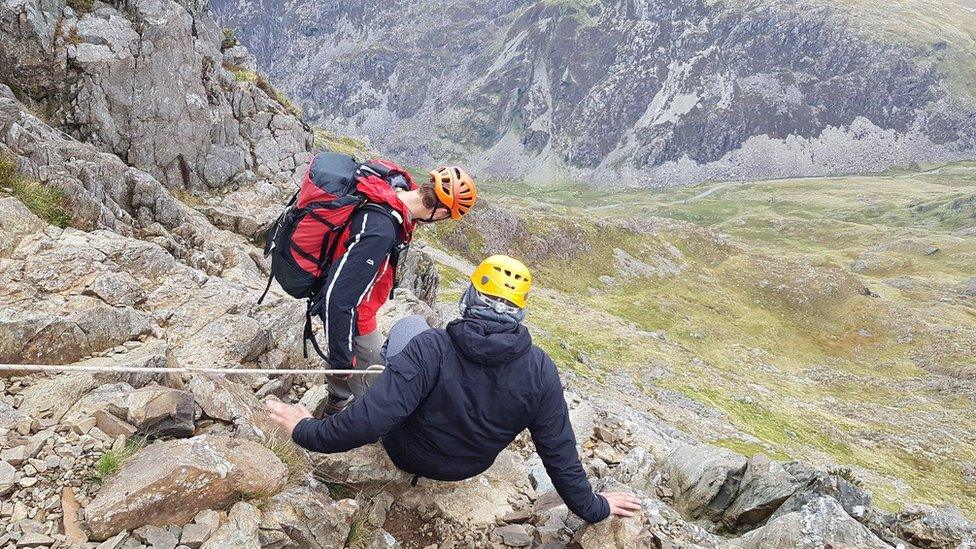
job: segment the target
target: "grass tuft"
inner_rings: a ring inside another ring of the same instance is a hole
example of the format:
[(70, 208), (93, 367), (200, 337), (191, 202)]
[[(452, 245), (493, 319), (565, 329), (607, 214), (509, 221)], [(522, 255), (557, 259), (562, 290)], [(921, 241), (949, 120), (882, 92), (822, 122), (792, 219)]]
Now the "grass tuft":
[(295, 444), (285, 435), (279, 431), (275, 431), (265, 443), (265, 446), (275, 454), (281, 462), (285, 464), (289, 471), (289, 478), (293, 480), (301, 478), (307, 475), (312, 470), (312, 464), (305, 450)]
[(857, 477), (855, 473), (848, 467), (838, 466), (828, 469), (829, 474), (843, 479), (853, 486), (860, 488), (864, 487), (863, 481)]
[(376, 156), (375, 152), (370, 149), (365, 142), (356, 138), (348, 136), (343, 136), (321, 129), (315, 129), (315, 148), (349, 155), (361, 159)]
[(18, 172), (17, 163), (0, 153), (0, 192), (11, 195), (19, 200), (33, 213), (50, 224), (63, 228), (67, 227), (71, 221), (71, 217), (67, 207), (67, 198), (64, 191), (56, 187), (45, 185), (34, 179), (25, 177)]
[(96, 484), (101, 484), (120, 469), (126, 460), (130, 458), (148, 444), (147, 438), (139, 437), (127, 440), (125, 445), (120, 450), (110, 450), (105, 452), (96, 463), (95, 469), (89, 477), (90, 481)]
[(370, 509), (367, 507), (362, 507), (354, 516), (350, 525), (350, 529), (346, 540), (345, 547), (352, 549), (365, 549), (371, 546), (376, 537), (376, 527), (371, 524), (368, 519)]
[(239, 42), (236, 36), (234, 29), (225, 27), (223, 30), (223, 38), (219, 49), (223, 52), (238, 45)]
[(260, 89), (277, 102), (288, 112), (300, 120), (303, 116), (302, 111), (293, 101), (276, 88), (261, 74), (232, 63), (225, 62), (223, 66), (235, 76), (236, 81), (241, 82), (249, 82), (253, 83)]

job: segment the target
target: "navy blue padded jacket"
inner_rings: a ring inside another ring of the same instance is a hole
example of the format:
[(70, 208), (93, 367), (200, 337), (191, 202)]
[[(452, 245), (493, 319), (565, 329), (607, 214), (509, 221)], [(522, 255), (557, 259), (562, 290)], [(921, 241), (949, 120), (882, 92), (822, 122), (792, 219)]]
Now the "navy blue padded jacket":
[(381, 440), (393, 463), (406, 472), (437, 480), (454, 481), (474, 477), (490, 467), (499, 453), (528, 427), (537, 450), (556, 489), (571, 511), (589, 523), (599, 522), (610, 514), (606, 499), (593, 492), (579, 458), (567, 408), (556, 367), (544, 351), (533, 345), (528, 331), (523, 325), (475, 319), (460, 319), (449, 324), (446, 330), (431, 329), (413, 338), (403, 351), (391, 358), (385, 372), (374, 381), (365, 396), (328, 420), (303, 419), (293, 432), (293, 441), (309, 450), (328, 453), (341, 452)]

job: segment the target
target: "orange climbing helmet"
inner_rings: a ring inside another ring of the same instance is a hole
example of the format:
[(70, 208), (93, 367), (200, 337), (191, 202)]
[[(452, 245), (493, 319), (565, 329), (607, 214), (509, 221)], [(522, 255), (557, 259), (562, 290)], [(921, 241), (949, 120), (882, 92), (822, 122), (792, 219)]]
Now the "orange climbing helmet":
[(473, 207), (477, 199), (477, 191), (474, 181), (469, 174), (459, 167), (455, 166), (449, 166), (438, 168), (429, 172), (431, 180), (434, 184), (435, 193), (438, 198), (450, 211), (452, 219), (458, 220)]
[(472, 273), (471, 282), (475, 289), (482, 294), (503, 299), (520, 308), (525, 308), (526, 298), (531, 288), (531, 275), (527, 267), (520, 261), (505, 255), (494, 255), (484, 260)]

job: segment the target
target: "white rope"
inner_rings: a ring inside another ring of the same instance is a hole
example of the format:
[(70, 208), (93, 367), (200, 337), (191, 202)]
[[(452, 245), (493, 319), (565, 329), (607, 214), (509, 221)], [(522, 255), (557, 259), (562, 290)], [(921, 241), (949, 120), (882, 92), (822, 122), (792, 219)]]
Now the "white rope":
[(300, 374), (305, 375), (325, 374), (330, 375), (360, 375), (379, 374), (383, 372), (384, 367), (380, 365), (374, 365), (365, 370), (336, 369), (252, 369), (185, 367), (172, 367), (103, 366), (83, 365), (50, 365), (28, 364), (0, 364), (0, 371), (37, 372), (55, 372), (60, 373), (69, 372), (114, 373), (174, 373), (243, 374), (266, 375)]

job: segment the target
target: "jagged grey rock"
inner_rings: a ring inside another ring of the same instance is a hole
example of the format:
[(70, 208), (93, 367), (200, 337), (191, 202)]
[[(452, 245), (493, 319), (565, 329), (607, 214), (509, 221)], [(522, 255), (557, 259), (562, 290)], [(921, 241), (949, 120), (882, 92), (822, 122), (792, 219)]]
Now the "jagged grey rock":
[(223, 377), (214, 375), (197, 375), (190, 379), (188, 387), (197, 403), (208, 417), (231, 423), (235, 425), (237, 435), (257, 441), (268, 441), (281, 430), (270, 418), (263, 404), (255, 398), (254, 393), (242, 385), (234, 383)]
[(305, 486), (295, 486), (271, 498), (263, 509), (262, 529), (276, 528), (282, 530), (296, 546), (320, 549), (327, 549), (341, 546), (346, 542), (352, 521), (358, 509), (356, 500), (344, 500), (336, 502), (331, 499), (325, 486), (320, 485), (316, 488)]
[(868, 549), (883, 549), (889, 547), (866, 528), (848, 515), (835, 499), (828, 497), (821, 497), (806, 503), (798, 509), (776, 516), (764, 526), (746, 534), (740, 539), (743, 549), (781, 549), (794, 548), (821, 549), (827, 546), (837, 546), (856, 547)]
[(897, 513), (897, 535), (902, 539), (918, 547), (926, 549), (946, 549), (969, 546), (976, 546), (976, 525), (969, 521), (956, 509), (952, 507), (933, 508), (925, 506), (911, 506)]
[(196, 407), (193, 395), (186, 391), (158, 386), (147, 386), (132, 392), (126, 398), (127, 420), (143, 434), (164, 437), (184, 437), (191, 436), (195, 430)]
[(730, 505), (738, 490), (740, 481), (747, 465), (746, 458), (729, 450), (706, 445), (700, 446), (686, 446), (679, 448), (667, 457), (662, 464), (662, 471), (674, 493), (675, 506), (693, 518), (716, 518)]
[(260, 548), (259, 537), (259, 529), (261, 517), (261, 511), (250, 503), (241, 501), (234, 504), (230, 511), (227, 521), (200, 547), (204, 549), (219, 549), (233, 547), (256, 549)]
[(738, 527), (758, 524), (767, 518), (781, 506), (795, 491), (797, 487), (795, 479), (778, 463), (761, 454), (755, 454), (749, 461), (739, 487), (739, 491), (731, 505), (723, 514), (722, 521), (733, 531)]
[[(108, 480), (95, 497), (85, 508), (85, 520), (95, 540), (103, 540), (121, 531), (148, 524), (160, 526), (187, 524), (199, 511), (225, 506), (238, 494), (275, 494), (283, 485), (287, 476), (287, 467), (266, 447), (251, 441), (204, 435), (188, 439), (155, 442), (125, 462), (120, 470)], [(241, 512), (246, 519), (251, 513)]]
[[(787, 176), (876, 171), (914, 161), (972, 158), (976, 149), (975, 106), (967, 94), (955, 92), (943, 72), (957, 69), (954, 60), (940, 66), (928, 45), (942, 34), (934, 33), (919, 47), (884, 41), (859, 30), (868, 14), (794, 2), (735, 4), (665, 0), (636, 3), (623, 0), (565, 3), (534, 0), (423, 3), (418, 0), (370, 8), (326, 2), (269, 7), (244, 0), (218, 0), (212, 3), (222, 23), (235, 27), (242, 42), (253, 47), (259, 62), (286, 90), (300, 98), (311, 118), (369, 138), (371, 145), (422, 166), (448, 156), (464, 159), (484, 176), (550, 181), (569, 173), (588, 183), (658, 185), (728, 179), (763, 179)], [(433, 38), (422, 32), (433, 21), (449, 21), (460, 31)], [(949, 41), (940, 55), (965, 55), (965, 45)], [(463, 92), (436, 84), (445, 78), (468, 83)], [(436, 53), (450, 50), (453, 62), (445, 63)], [(410, 37), (390, 48), (389, 36)], [(377, 79), (377, 66), (391, 77)]]
[[(122, 5), (104, 5), (90, 13), (64, 12), (58, 4), (36, 1), (0, 8), (2, 20), (23, 20), (20, 32), (0, 32), (0, 48), (6, 52), (4, 65), (25, 68), (11, 77), (32, 100), (49, 102), (59, 121), (74, 135), (124, 157), (129, 165), (145, 170), (170, 187), (219, 187), (264, 176), (289, 176), (296, 166), (306, 163), (313, 143), (311, 131), (288, 111), (253, 74), (243, 73), (230, 63), (241, 58), (240, 49), (229, 54), (226, 64), (220, 46), (223, 35), (203, 3), (190, 7), (175, 1), (140, 0)], [(25, 69), (40, 65), (37, 71)]]
[(824, 496), (830, 497), (838, 501), (848, 515), (859, 517), (867, 507), (871, 506), (872, 499), (870, 493), (865, 491), (838, 475), (819, 470), (799, 462), (793, 462), (784, 465), (785, 470), (796, 479), (798, 487), (794, 494), (787, 499), (775, 512), (771, 518), (798, 510), (811, 501), (819, 499)]

